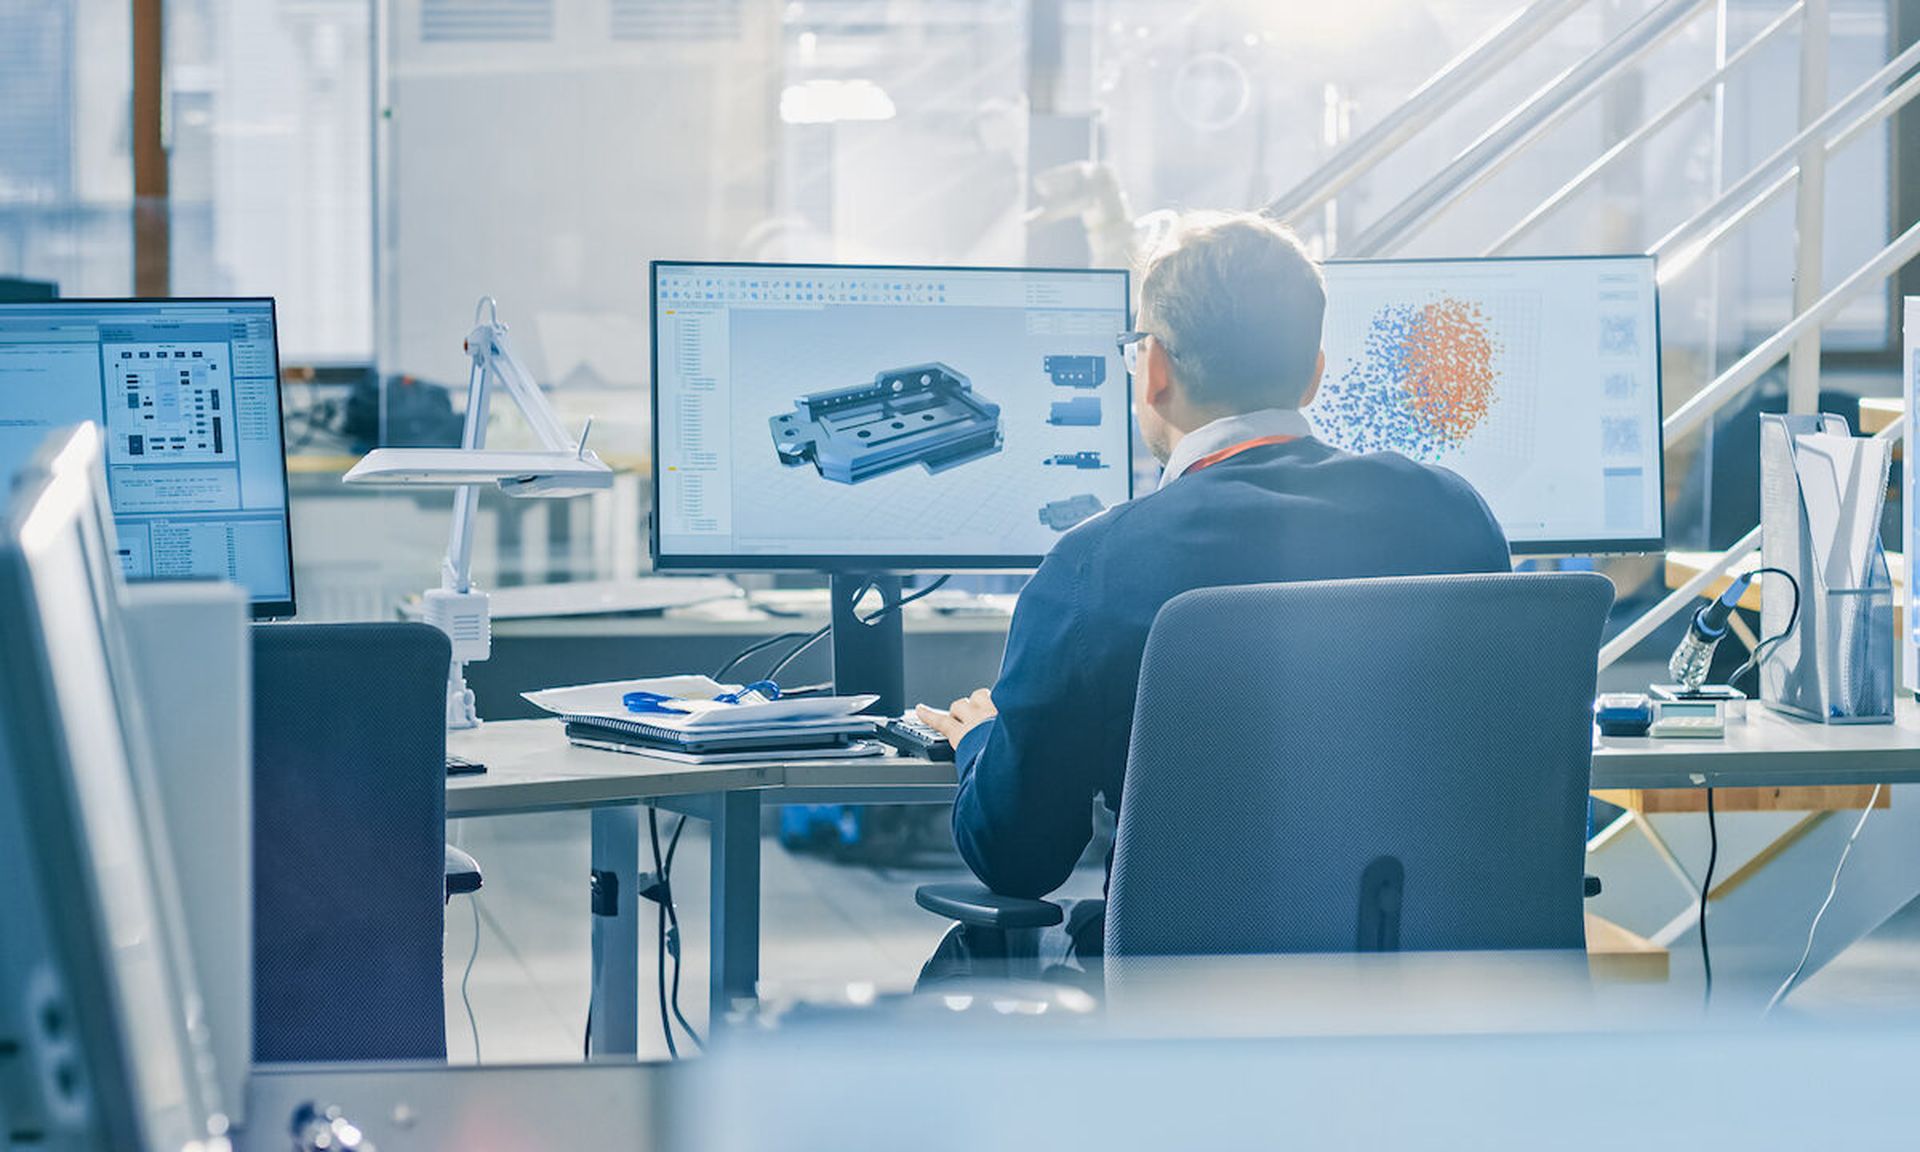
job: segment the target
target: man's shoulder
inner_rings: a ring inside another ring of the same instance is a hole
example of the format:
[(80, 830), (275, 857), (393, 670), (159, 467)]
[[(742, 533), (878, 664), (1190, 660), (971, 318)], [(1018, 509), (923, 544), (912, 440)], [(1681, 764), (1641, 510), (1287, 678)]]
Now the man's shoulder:
[(1441, 465), (1416, 460), (1398, 452), (1384, 451), (1353, 453), (1324, 446), (1324, 454), (1307, 466), (1324, 487), (1335, 494), (1374, 487), (1392, 492), (1399, 499), (1427, 497), (1437, 500), (1467, 505), (1481, 511), (1486, 509), (1478, 490), (1459, 474)]

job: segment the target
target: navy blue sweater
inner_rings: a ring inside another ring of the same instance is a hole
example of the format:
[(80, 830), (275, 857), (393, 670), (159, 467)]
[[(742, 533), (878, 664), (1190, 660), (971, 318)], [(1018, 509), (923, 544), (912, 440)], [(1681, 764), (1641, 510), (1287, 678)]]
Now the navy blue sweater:
[(1140, 666), (1148, 631), (1159, 609), (1174, 596), (1199, 587), (1360, 577), (1505, 571), (1511, 566), (1505, 536), (1477, 493), (1459, 476), (1391, 454), (1353, 455), (1306, 439), (1248, 450), (1096, 517), (1064, 535), (1019, 598), (999, 679), (992, 692), (1000, 715), (968, 732), (955, 752), (960, 782), (952, 823), (958, 848), (979, 879), (999, 893), (1038, 898), (1063, 884), (1090, 839), (1093, 797), (1118, 811)]

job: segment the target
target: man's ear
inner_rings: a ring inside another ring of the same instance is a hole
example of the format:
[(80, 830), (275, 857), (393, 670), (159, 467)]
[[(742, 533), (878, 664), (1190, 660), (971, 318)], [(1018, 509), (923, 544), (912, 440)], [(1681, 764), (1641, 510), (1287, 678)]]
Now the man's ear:
[(1157, 338), (1148, 337), (1143, 348), (1142, 399), (1151, 406), (1161, 409), (1169, 398), (1173, 382), (1172, 361), (1165, 348)]
[(1316, 396), (1322, 381), (1326, 364), (1325, 352), (1321, 350), (1317, 355), (1316, 361), (1310, 381), (1296, 407), (1303, 409), (1311, 405)]

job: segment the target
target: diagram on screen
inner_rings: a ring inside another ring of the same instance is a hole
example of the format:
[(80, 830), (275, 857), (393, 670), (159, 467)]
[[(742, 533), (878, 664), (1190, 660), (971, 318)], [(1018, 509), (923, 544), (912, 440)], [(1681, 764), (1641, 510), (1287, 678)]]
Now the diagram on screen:
[(1354, 452), (1393, 451), (1424, 461), (1437, 461), (1469, 444), (1503, 400), (1505, 340), (1480, 303), (1443, 294), (1423, 304), (1388, 303), (1375, 310), (1367, 321), (1362, 344), (1347, 363), (1332, 364), (1311, 411), (1321, 436), (1337, 446)]
[(783, 464), (795, 467), (811, 462), (824, 479), (850, 485), (917, 463), (933, 474), (1000, 452), (1003, 440), (1000, 407), (975, 395), (968, 377), (942, 362), (880, 371), (872, 383), (803, 395), (794, 401), (793, 411), (777, 414), (768, 421), (776, 453)]
[(108, 363), (106, 408), (111, 436), (110, 461), (117, 463), (133, 461), (196, 463), (225, 463), (238, 459), (233, 434), (231, 377), (224, 343), (207, 345), (113, 346), (104, 351)]
[(1039, 509), (1039, 520), (1055, 532), (1064, 532), (1105, 510), (1105, 506), (1094, 494), (1082, 494), (1050, 502)]

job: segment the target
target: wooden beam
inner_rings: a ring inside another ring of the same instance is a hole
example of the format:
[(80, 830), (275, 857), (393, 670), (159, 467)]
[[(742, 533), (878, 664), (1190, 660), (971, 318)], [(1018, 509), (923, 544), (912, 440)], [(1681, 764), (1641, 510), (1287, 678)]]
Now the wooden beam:
[(167, 156), (163, 129), (164, 35), (164, 0), (131, 0), (133, 41), (131, 126), (134, 179), (134, 292), (141, 297), (170, 296), (170, 224)]
[[(1856, 811), (1866, 806), (1875, 793), (1872, 785), (1853, 786), (1813, 786), (1726, 788), (1716, 789), (1716, 810), (1722, 814), (1738, 812), (1805, 812)], [(1701, 789), (1662, 789), (1636, 790), (1596, 790), (1595, 797), (1642, 815), (1705, 813), (1705, 794)], [(1875, 808), (1890, 808), (1892, 791), (1882, 788)]]

